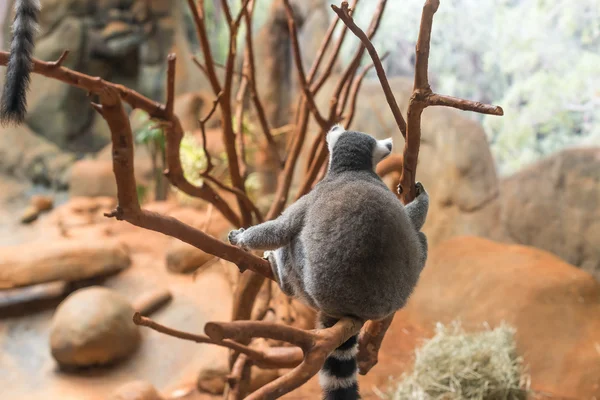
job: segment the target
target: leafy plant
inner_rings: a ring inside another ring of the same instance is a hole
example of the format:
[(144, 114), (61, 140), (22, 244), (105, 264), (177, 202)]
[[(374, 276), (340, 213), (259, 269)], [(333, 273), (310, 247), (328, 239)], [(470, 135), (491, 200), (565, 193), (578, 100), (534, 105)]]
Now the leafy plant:
[(165, 200), (167, 196), (167, 190), (168, 184), (163, 174), (166, 164), (166, 148), (165, 137), (163, 129), (159, 127), (157, 123), (151, 119), (147, 112), (141, 110), (136, 110), (132, 115), (133, 122), (132, 127), (136, 143), (143, 145), (150, 154), (155, 186), (155, 201)]

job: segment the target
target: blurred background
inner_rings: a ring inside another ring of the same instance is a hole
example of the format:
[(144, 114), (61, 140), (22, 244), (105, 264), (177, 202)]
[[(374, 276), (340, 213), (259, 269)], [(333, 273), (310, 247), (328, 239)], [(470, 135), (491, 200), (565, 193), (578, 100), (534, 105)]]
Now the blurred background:
[[(408, 307), (397, 315), (382, 348), (379, 364), (360, 382), (365, 398), (436, 399), (430, 382), (456, 382), (485, 363), (508, 374), (496, 379), (547, 398), (592, 399), (600, 397), (600, 117), (600, 0), (443, 0), (434, 18), (429, 63), (430, 84), (435, 92), (503, 107), (502, 117), (431, 107), (424, 111), (417, 181), (422, 181), (433, 199), (424, 231), (430, 240), (430, 259)], [(134, 310), (146, 312), (164, 324), (200, 334), (207, 320), (230, 320), (238, 300), (241, 276), (233, 265), (171, 238), (102, 216), (116, 206), (116, 185), (112, 169), (110, 129), (89, 103), (98, 99), (82, 90), (39, 75), (32, 78), (25, 124), (0, 128), (0, 399), (125, 399), (129, 391), (153, 398), (222, 398), (229, 371), (227, 351), (216, 346), (183, 342), (133, 325), (130, 318)], [(181, 144), (181, 161), (186, 180), (201, 186), (207, 162), (197, 121), (210, 111), (215, 96), (200, 65), (205, 65), (188, 2), (180, 0), (43, 0), (35, 57), (51, 62), (69, 49), (64, 67), (126, 86), (154, 100), (166, 102), (167, 54), (177, 54), (175, 111), (186, 133)], [(280, 0), (255, 0), (253, 23), (257, 88), (281, 156), (288, 154), (299, 90), (285, 13)], [(165, 166), (165, 131), (144, 111), (127, 109), (134, 133), (137, 192), (144, 207), (175, 217), (223, 240), (233, 225), (210, 205), (171, 186), (161, 173)], [(416, 42), (423, 0), (389, 1), (373, 42), (379, 53), (389, 52), (383, 66), (402, 111), (406, 112), (412, 88)], [(255, 112), (249, 104), (241, 126), (247, 141), (246, 192), (262, 212), (269, 210), (277, 184), (277, 169), (266, 148)], [(382, 138), (394, 137), (395, 153), (402, 154), (403, 141), (373, 70), (362, 83), (351, 128)], [(294, 0), (303, 65), (308, 72), (333, 16), (329, 0)], [(263, 284), (254, 307), (268, 309), (263, 318), (305, 328), (313, 328), (313, 312), (285, 297), (277, 288)], [(228, 54), (229, 34), (221, 0), (203, 1), (213, 59), (221, 79)], [(326, 83), (315, 99), (325, 114), (337, 80), (354, 56), (359, 41), (349, 33)], [(206, 124), (207, 150), (213, 155), (214, 173), (229, 185), (226, 156), (221, 136), (220, 110)], [(13, 1), (0, 0), (1, 48), (9, 50)], [(361, 0), (353, 17), (366, 30), (379, 1)], [(292, 196), (296, 193), (307, 170), (310, 150), (305, 144), (293, 179)], [(234, 86), (239, 87), (247, 27), (243, 24), (238, 36)], [(252, 385), (256, 388), (285, 372), (253, 368)], [(285, 398), (318, 398), (315, 379)], [(473, 393), (460, 393), (451, 399), (525, 398)], [(316, 138), (320, 127), (311, 119), (307, 138)], [(385, 177), (391, 188), (398, 182), (398, 170)], [(238, 14), (241, 1), (228, 0), (233, 16)], [(487, 351), (486, 362), (474, 361), (472, 355)], [(433, 364), (447, 369), (428, 376)], [(123, 384), (137, 380), (145, 381), (121, 390)], [(480, 388), (486, 374), (478, 369)], [(482, 330), (491, 336), (468, 336)], [(219, 192), (230, 202), (232, 194)], [(371, 63), (366, 54), (361, 65)]]

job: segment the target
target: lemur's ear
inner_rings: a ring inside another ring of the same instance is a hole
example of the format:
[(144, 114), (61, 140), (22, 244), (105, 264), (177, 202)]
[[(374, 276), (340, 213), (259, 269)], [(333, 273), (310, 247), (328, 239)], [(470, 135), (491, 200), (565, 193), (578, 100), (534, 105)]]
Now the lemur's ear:
[(393, 147), (393, 142), (392, 138), (381, 140), (377, 140), (375, 148), (373, 150), (373, 168), (382, 160), (391, 154)]
[(327, 134), (326, 137), (327, 144), (328, 144), (329, 151), (331, 154), (335, 145), (335, 144), (341, 135), (346, 132), (345, 128), (338, 124), (332, 127)]

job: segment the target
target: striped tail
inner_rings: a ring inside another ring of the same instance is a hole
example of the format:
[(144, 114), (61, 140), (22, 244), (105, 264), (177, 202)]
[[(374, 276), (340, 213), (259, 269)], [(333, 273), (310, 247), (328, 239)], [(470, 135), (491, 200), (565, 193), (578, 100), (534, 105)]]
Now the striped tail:
[[(319, 379), (323, 392), (323, 400), (356, 400), (360, 399), (357, 377), (358, 367), (356, 358), (358, 351), (358, 334), (349, 339), (330, 354), (319, 373)], [(321, 328), (327, 328), (333, 326), (338, 320), (321, 314), (319, 316)]]
[(38, 15), (41, 9), (40, 0), (15, 0), (15, 16), (12, 26), (12, 38), (3, 91), (0, 101), (0, 123), (5, 126), (12, 123), (19, 124), (24, 121), (27, 107), (26, 95), (29, 87), (31, 73), (33, 66), (32, 60), (34, 47), (34, 41), (38, 28)]

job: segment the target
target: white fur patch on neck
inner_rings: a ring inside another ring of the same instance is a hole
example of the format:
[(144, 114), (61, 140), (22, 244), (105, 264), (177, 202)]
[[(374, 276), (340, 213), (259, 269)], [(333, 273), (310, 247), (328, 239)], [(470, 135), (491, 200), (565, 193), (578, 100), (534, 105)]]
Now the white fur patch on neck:
[(346, 132), (346, 129), (342, 126), (339, 124), (335, 124), (329, 131), (326, 136), (326, 140), (328, 145), (328, 147), (330, 154), (331, 154), (336, 143), (339, 138), (342, 134)]
[(375, 170), (376, 165), (382, 160), (391, 154), (393, 146), (392, 138), (381, 140), (377, 140), (376, 145), (373, 151), (372, 159), (373, 163), (373, 167)]

